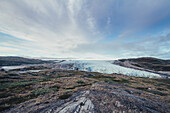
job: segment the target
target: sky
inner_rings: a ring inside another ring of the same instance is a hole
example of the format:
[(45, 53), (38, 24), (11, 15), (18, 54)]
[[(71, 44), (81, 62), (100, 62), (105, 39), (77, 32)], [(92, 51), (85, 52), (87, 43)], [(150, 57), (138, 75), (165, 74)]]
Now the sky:
[(147, 57), (153, 57), (166, 59), (170, 59), (170, 0), (0, 0), (0, 56), (14, 56), (37, 57), (65, 58), (88, 59), (115, 59), (124, 58)]

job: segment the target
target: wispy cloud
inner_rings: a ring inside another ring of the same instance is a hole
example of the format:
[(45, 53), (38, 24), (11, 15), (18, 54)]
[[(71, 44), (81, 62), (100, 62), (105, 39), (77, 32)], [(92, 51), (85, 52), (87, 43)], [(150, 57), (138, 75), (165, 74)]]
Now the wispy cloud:
[[(164, 53), (164, 57), (168, 57), (168, 47), (166, 42), (169, 42), (169, 35), (167, 35), (167, 39), (165, 42), (164, 39), (160, 45), (160, 41), (153, 41), (154, 39), (158, 40), (158, 38), (152, 36), (155, 34), (159, 34), (159, 32), (166, 31), (168, 30), (167, 34), (169, 33), (170, 21), (170, 10), (169, 6), (170, 4), (169, 0), (120, 0), (107, 0), (103, 2), (103, 0), (92, 1), (90, 0), (52, 0), (48, 1), (44, 0), (0, 0), (0, 32), (9, 35), (10, 38), (3, 43), (4, 36), (0, 36), (0, 44), (4, 46), (5, 45), (6, 50), (12, 46), (18, 50), (22, 51), (20, 54), (16, 53), (18, 55), (50, 56), (55, 57), (97, 58), (131, 57), (136, 56), (141, 56), (142, 54), (158, 56), (159, 58)], [(153, 43), (158, 43), (156, 47), (149, 47), (149, 45), (155, 44)], [(16, 37), (18, 39), (25, 40), (23, 41), (16, 41)], [(11, 51), (4, 53), (5, 54), (10, 55)], [(148, 37), (153, 37), (152, 40)], [(159, 37), (163, 38), (160, 34)], [(106, 43), (101, 43), (102, 42), (108, 42)], [(139, 42), (140, 44), (135, 43)], [(136, 53), (135, 55), (134, 50)]]

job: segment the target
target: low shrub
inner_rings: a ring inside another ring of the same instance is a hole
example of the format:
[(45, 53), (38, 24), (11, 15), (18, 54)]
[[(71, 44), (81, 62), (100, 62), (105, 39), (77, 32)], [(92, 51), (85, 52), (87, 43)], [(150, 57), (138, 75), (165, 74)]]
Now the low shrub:
[(157, 90), (164, 91), (168, 91), (166, 89), (162, 88), (157, 88)]
[(141, 87), (136, 87), (136, 89), (143, 90), (145, 91), (149, 88)]
[(63, 92), (63, 94), (59, 96), (59, 99), (66, 99), (70, 97), (71, 95), (72, 97), (72, 92), (73, 91), (67, 90)]
[(36, 96), (43, 95), (52, 91), (54, 90), (47, 88), (38, 88), (40, 89), (33, 90), (31, 93)]
[(167, 96), (168, 94), (157, 91), (153, 90), (149, 90), (147, 91), (157, 95), (163, 96)]
[(75, 82), (79, 83), (77, 84), (81, 84), (86, 83), (84, 81), (80, 80), (79, 80)]

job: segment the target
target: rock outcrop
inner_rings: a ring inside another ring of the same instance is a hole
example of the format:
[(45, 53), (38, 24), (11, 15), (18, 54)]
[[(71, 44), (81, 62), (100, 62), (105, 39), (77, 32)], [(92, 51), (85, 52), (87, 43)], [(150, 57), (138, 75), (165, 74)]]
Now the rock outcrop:
[[(138, 90), (122, 85), (116, 83), (114, 84), (102, 83), (104, 82), (97, 82), (99, 83), (95, 83), (88, 89), (84, 90), (80, 90), (75, 93), (69, 98), (64, 100), (60, 99), (57, 99), (53, 101), (49, 102), (42, 102), (36, 105), (34, 101), (32, 101), (26, 102), (15, 107), (6, 112), (10, 113), (23, 112), (28, 112), (35, 113), (39, 112), (44, 113), (169, 113), (170, 111), (169, 107), (163, 103), (159, 102), (159, 97), (155, 97), (157, 96), (151, 94), (145, 93), (142, 91)], [(151, 99), (145, 98), (146, 96), (150, 96)], [(45, 99), (48, 100), (48, 98)]]

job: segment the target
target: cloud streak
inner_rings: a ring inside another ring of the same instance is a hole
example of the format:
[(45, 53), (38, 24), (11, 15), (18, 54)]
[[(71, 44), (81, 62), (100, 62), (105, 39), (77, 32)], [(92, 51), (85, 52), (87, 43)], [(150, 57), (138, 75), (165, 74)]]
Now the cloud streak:
[[(151, 56), (156, 52), (155, 56), (160, 57), (160, 54), (165, 54), (164, 57), (168, 58), (168, 46), (166, 46), (167, 42), (170, 40), (168, 35), (170, 22), (167, 20), (170, 19), (170, 7), (169, 9), (170, 2), (167, 0), (134, 0), (128, 0), (130, 1), (122, 0), (107, 0), (104, 2), (101, 0), (94, 1), (88, 0), (70, 0), (66, 1), (60, 0), (52, 0), (48, 1), (44, 0), (21, 0), (0, 0), (0, 32), (4, 34), (10, 35), (11, 39), (5, 40), (6, 45), (3, 41), (5, 37), (1, 36), (0, 41), (1, 47), (4, 46), (8, 48), (14, 47), (23, 52), (17, 53), (16, 51), (16, 55), (29, 55), (40, 56), (63, 57), (90, 58), (114, 58), (129, 57), (140, 56), (145, 53), (146, 55)], [(167, 37), (166, 41), (163, 40), (162, 43), (155, 47), (155, 49), (152, 47), (147, 47), (151, 44), (155, 43), (159, 43), (160, 39), (158, 37), (164, 38), (160, 35), (150, 39), (159, 39), (159, 41), (155, 42), (145, 37), (153, 37), (153, 34), (160, 34), (158, 33), (167, 30), (168, 30)], [(11, 53), (10, 51), (3, 54), (10, 55)], [(25, 41), (16, 41), (16, 39), (20, 39)], [(136, 42), (140, 43), (142, 44), (136, 44)], [(132, 42), (127, 43), (129, 40)]]

